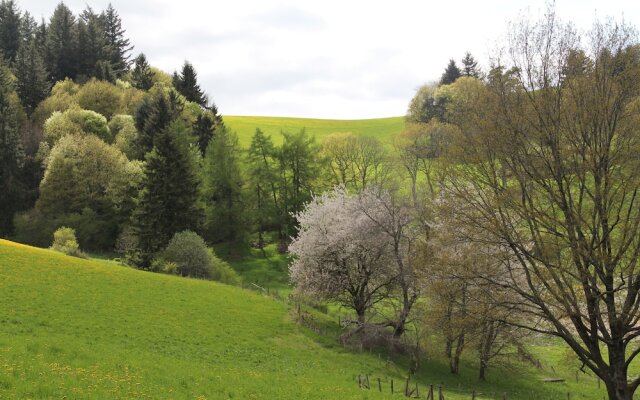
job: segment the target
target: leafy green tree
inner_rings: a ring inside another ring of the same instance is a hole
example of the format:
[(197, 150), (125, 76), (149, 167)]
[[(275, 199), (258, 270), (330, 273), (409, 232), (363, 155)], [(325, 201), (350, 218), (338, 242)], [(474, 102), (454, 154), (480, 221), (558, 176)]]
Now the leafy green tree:
[(153, 73), (148, 62), (144, 53), (140, 53), (134, 60), (134, 67), (131, 73), (131, 82), (134, 87), (145, 91), (151, 89), (154, 83), (153, 80)]
[(17, 80), (17, 91), (26, 110), (29, 115), (33, 112), (39, 103), (47, 97), (50, 87), (47, 77), (47, 72), (42, 57), (35, 41), (35, 39), (31, 39), (30, 41), (21, 45), (16, 56), (13, 66), (14, 73)]
[(447, 85), (452, 83), (456, 81), (462, 74), (459, 68), (453, 59), (450, 59), (449, 63), (446, 68), (440, 80), (439, 85)]
[(280, 194), (283, 204), (281, 210), (280, 221), (285, 225), (280, 240), (286, 240), (294, 234), (297, 229), (297, 225), (294, 215), (302, 211), (305, 203), (311, 200), (319, 175), (319, 162), (320, 146), (315, 142), (315, 137), (308, 134), (306, 130), (303, 129), (297, 133), (291, 133), (283, 132), (284, 142), (279, 152), (280, 172)]
[(121, 18), (110, 3), (107, 8), (101, 15), (104, 26), (104, 30), (106, 47), (106, 60), (110, 62), (116, 77), (121, 77), (124, 73), (128, 71), (130, 63), (130, 53), (133, 48), (129, 39), (125, 37), (126, 30), (122, 26)]
[(5, 237), (13, 232), (13, 215), (19, 209), (22, 187), (19, 177), (24, 158), (24, 151), (21, 143), (18, 122), (18, 111), (15, 103), (11, 98), (14, 94), (11, 75), (9, 71), (4, 65), (0, 65), (0, 211), (0, 236)]
[(203, 197), (206, 214), (206, 226), (207, 236), (210, 241), (228, 241), (235, 245), (239, 245), (244, 242), (247, 229), (245, 224), (244, 211), (243, 190), (244, 182), (240, 167), (241, 151), (236, 134), (224, 127), (217, 130), (207, 149), (203, 164)]
[(438, 88), (433, 85), (425, 84), (419, 88), (410, 102), (406, 117), (405, 118), (407, 123), (427, 123), (434, 118), (440, 121), (445, 121), (446, 103), (446, 98), (438, 95)]
[(138, 240), (138, 246), (140, 267), (148, 269), (155, 254), (165, 246), (176, 232), (187, 230), (198, 230), (201, 219), (201, 211), (197, 205), (199, 185), (199, 180), (196, 173), (187, 148), (181, 145), (179, 135), (186, 135), (185, 128), (181, 125), (179, 120), (155, 134), (154, 148), (146, 155), (146, 161), (142, 186), (133, 220)]
[(114, 137), (110, 133), (106, 118), (102, 115), (93, 111), (75, 108), (71, 108), (62, 113), (60, 112), (54, 112), (50, 118), (44, 123), (44, 139), (50, 146), (54, 146), (61, 138), (67, 135), (94, 135), (106, 142), (111, 143)]
[(77, 70), (77, 48), (76, 19), (71, 10), (63, 3), (59, 3), (52, 16), (49, 24), (46, 30), (46, 39), (45, 43), (46, 53), (45, 59), (50, 77), (50, 81), (56, 82), (65, 78), (75, 78)]
[(19, 49), (21, 40), (21, 20), (20, 11), (14, 0), (2, 0), (0, 3), (0, 49), (9, 62), (13, 61)]
[(265, 135), (260, 129), (256, 129), (249, 149), (247, 155), (247, 182), (251, 207), (250, 213), (253, 223), (254, 228), (258, 233), (259, 246), (262, 248), (264, 244), (264, 233), (277, 225), (275, 221), (280, 213), (277, 187), (278, 183), (278, 169), (279, 165), (276, 150), (272, 142), (270, 137)]
[(93, 79), (81, 87), (76, 95), (76, 101), (81, 108), (94, 111), (104, 116), (109, 119), (119, 111), (122, 94), (122, 90), (109, 82)]
[(473, 56), (467, 51), (462, 61), (463, 67), (461, 72), (463, 76), (478, 78), (482, 76), (477, 62)]
[(197, 74), (192, 64), (187, 61), (185, 61), (180, 74), (174, 73), (173, 78), (174, 87), (188, 100), (205, 107), (208, 101), (207, 97), (201, 89), (197, 81)]

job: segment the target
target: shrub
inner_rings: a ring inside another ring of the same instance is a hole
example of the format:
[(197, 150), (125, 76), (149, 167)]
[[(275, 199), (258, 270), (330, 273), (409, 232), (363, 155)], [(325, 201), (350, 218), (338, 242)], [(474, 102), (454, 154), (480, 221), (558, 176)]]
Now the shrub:
[(51, 247), (52, 250), (61, 252), (68, 255), (72, 256), (81, 257), (86, 257), (79, 247), (75, 234), (75, 230), (71, 228), (62, 226), (55, 231), (53, 236), (54, 238), (53, 243)]
[(166, 262), (171, 262), (176, 264), (176, 270), (179, 275), (206, 279), (211, 278), (212, 263), (207, 246), (203, 239), (198, 235), (191, 231), (184, 231), (175, 234), (165, 249), (159, 257)]

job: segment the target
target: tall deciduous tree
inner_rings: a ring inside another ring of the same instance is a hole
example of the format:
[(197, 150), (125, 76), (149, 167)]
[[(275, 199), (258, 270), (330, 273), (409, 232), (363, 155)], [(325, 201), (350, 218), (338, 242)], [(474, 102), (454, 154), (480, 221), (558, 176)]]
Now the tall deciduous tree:
[(444, 189), (458, 201), (471, 207), (470, 213), (461, 208), (457, 217), (482, 231), (475, 239), (506, 247), (512, 253), (499, 279), (486, 276), (486, 281), (507, 289), (520, 300), (502, 304), (529, 317), (526, 328), (562, 338), (584, 365), (604, 381), (610, 399), (630, 400), (640, 383), (640, 378), (628, 376), (629, 366), (640, 352), (637, 346), (640, 316), (640, 273), (638, 263), (640, 248), (640, 179), (637, 153), (640, 146), (638, 131), (640, 87), (640, 46), (633, 30), (621, 23), (596, 23), (583, 43), (571, 26), (560, 24), (551, 10), (538, 24), (525, 21), (517, 26), (509, 37), (508, 57), (492, 70), (486, 90), (481, 88), (465, 111), (454, 118), (462, 130), (451, 149), (450, 158), (454, 162)]

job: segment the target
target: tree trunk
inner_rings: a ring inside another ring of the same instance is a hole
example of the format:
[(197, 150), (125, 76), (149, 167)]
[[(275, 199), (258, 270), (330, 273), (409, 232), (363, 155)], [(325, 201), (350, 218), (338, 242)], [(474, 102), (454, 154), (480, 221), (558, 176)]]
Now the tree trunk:
[(455, 347), (455, 351), (450, 359), (450, 372), (453, 374), (459, 374), (459, 364), (461, 355), (464, 348), (465, 340), (465, 333), (463, 332), (456, 338), (455, 342), (456, 346)]
[(609, 378), (604, 382), (607, 388), (607, 392), (610, 400), (632, 400), (633, 396), (633, 393), (627, 381), (627, 367), (625, 361), (625, 349), (624, 344), (621, 343), (617, 346), (609, 346)]

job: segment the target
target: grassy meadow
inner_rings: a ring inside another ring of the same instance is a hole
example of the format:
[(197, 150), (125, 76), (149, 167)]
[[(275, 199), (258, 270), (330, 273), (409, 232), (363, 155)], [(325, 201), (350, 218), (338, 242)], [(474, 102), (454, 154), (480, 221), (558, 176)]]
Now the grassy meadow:
[(281, 132), (295, 133), (304, 128), (319, 141), (324, 137), (332, 133), (341, 132), (347, 132), (376, 138), (385, 144), (391, 144), (394, 136), (403, 130), (405, 125), (404, 117), (397, 117), (356, 120), (339, 120), (296, 118), (274, 117), (234, 116), (224, 116), (224, 121), (227, 126), (238, 134), (240, 144), (244, 147), (249, 147), (253, 135), (258, 128), (271, 137), (275, 144), (281, 144), (282, 140)]
[[(287, 304), (249, 290), (211, 282), (145, 272), (121, 266), (114, 262), (96, 259), (84, 260), (49, 251), (0, 240), (0, 291), (3, 305), (0, 309), (0, 398), (87, 398), (284, 399), (390, 399), (388, 379), (394, 378), (397, 392), (407, 373), (407, 361), (401, 357), (389, 359), (383, 352), (361, 352), (338, 345), (336, 338), (340, 331), (335, 315), (309, 310), (309, 315), (322, 330), (319, 334), (298, 324)], [(440, 345), (433, 343), (417, 377), (423, 394), (426, 384), (444, 385), (446, 399), (470, 399), (472, 389), (477, 391), (479, 399), (502, 399), (505, 392), (508, 399), (565, 399), (569, 391), (572, 399), (603, 398), (593, 377), (581, 373), (576, 383), (575, 371), (579, 367), (564, 361), (564, 350), (556, 344), (542, 341), (535, 351), (545, 367), (537, 369), (514, 358), (506, 359), (501, 367), (490, 369), (488, 383), (477, 382), (474, 360), (466, 360), (459, 376), (452, 376), (439, 354)], [(286, 286), (278, 276), (284, 263), (270, 248), (265, 259), (261, 253), (252, 253), (231, 261), (248, 282), (263, 276), (265, 285)], [(360, 390), (356, 382), (358, 373), (368, 373), (372, 378), (372, 390)], [(565, 383), (540, 383), (546, 377), (564, 377)], [(377, 377), (381, 377), (384, 393), (377, 393)]]

